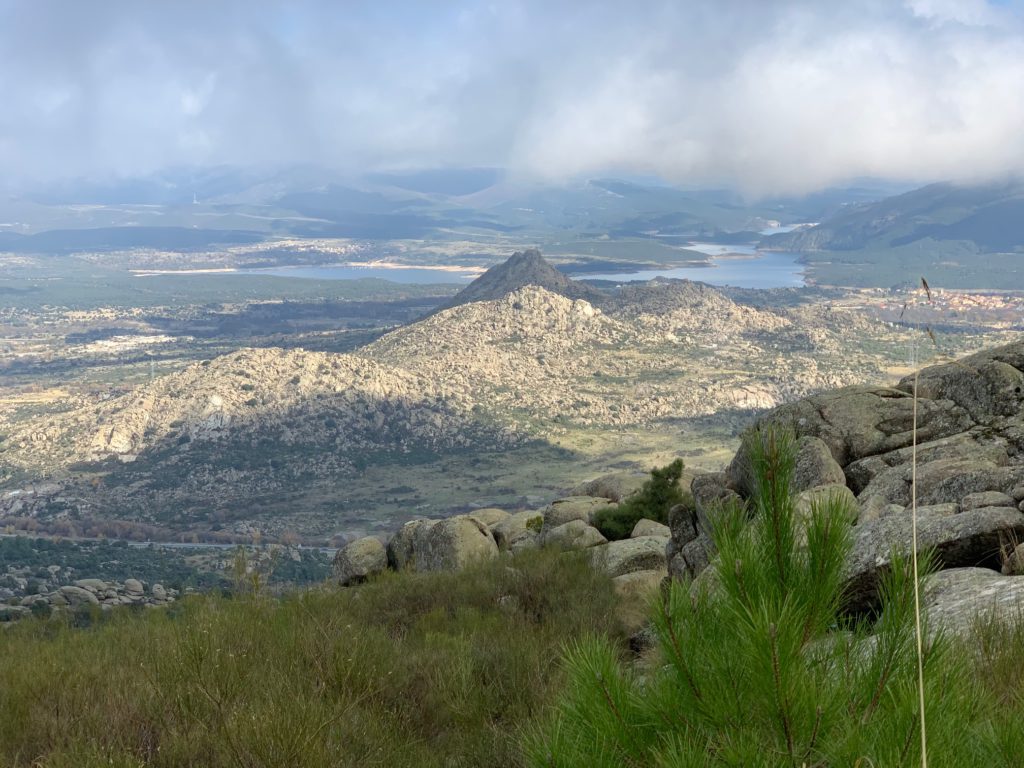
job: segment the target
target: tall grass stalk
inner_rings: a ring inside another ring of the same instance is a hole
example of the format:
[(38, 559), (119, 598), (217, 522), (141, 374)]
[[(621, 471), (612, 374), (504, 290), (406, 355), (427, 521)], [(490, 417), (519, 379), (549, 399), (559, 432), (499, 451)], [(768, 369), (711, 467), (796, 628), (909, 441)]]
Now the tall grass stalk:
[[(920, 361), (915, 361), (913, 378), (912, 403), (911, 499), (912, 521), (912, 534), (911, 539), (916, 646), (918, 677), (919, 715), (922, 763), (922, 768), (928, 768), (927, 750), (927, 733), (925, 703), (924, 660), (920, 598), (920, 576), (918, 563), (917, 466), (919, 383)], [(923, 275), (920, 280), (928, 304), (932, 304), (932, 293), (928, 282)], [(938, 352), (937, 340), (930, 327), (926, 326), (926, 332)]]
[(911, 475), (912, 539), (912, 567), (918, 680), (919, 710), (922, 768), (927, 768), (927, 736), (925, 703), (924, 662), (920, 594), (920, 578), (918, 558), (917, 499), (916, 473), (917, 465), (917, 436), (919, 371), (915, 370), (913, 384), (912, 460)]

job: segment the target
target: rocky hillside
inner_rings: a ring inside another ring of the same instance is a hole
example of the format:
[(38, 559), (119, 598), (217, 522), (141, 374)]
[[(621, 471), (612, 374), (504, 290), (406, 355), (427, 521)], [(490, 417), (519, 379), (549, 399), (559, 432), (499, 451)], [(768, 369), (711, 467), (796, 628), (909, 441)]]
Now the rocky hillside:
[(363, 349), (359, 354), (481, 396), (497, 407), (550, 425), (553, 421), (583, 424), (641, 424), (664, 418), (685, 418), (728, 410), (767, 408), (815, 390), (848, 383), (879, 374), (874, 362), (856, 350), (864, 332), (886, 335), (886, 329), (848, 316), (818, 317), (808, 325), (805, 317), (738, 305), (710, 287), (684, 282), (659, 282), (623, 293), (607, 313), (581, 300), (574, 301), (537, 287), (525, 287), (499, 300), (463, 305), (396, 331)]
[(522, 441), (513, 428), (473, 413), (469, 394), (410, 372), (390, 368), (363, 357), (296, 350), (248, 349), (218, 358), (156, 380), (127, 395), (31, 422), (12, 431), (4, 443), (7, 472), (55, 482), (24, 485), (0, 497), (0, 508), (9, 515), (77, 514), (109, 509), (136, 519), (183, 522), (227, 506), (237, 509), (263, 494), (297, 490), (313, 481), (350, 476), (368, 462), (430, 457), (483, 445), (500, 450)]
[(386, 446), (399, 453), (421, 447), (442, 450), (472, 443), (475, 438), (501, 442), (502, 438), (473, 417), (467, 393), (413, 373), (390, 368), (361, 356), (278, 349), (248, 349), (189, 367), (183, 371), (156, 380), (123, 397), (58, 417), (46, 425), (33, 425), (7, 439), (23, 461), (98, 461), (112, 457), (128, 463), (172, 445), (184, 454), (201, 444), (229, 439), (254, 446), (269, 439), (277, 449), (321, 447), (326, 460)]
[[(932, 629), (966, 632), (977, 618), (993, 612), (1002, 620), (1019, 620), (1024, 604), (1024, 375), (1024, 340), (946, 364), (927, 368), (891, 387), (848, 387), (803, 398), (766, 413), (756, 423), (757, 428), (792, 430), (796, 438), (792, 484), (798, 521), (827, 499), (842, 504), (852, 530), (852, 547), (845, 560), (842, 610), (861, 615), (878, 609), (883, 575), (891, 566), (893, 556), (907, 555), (916, 543), (910, 530), (916, 514), (918, 553), (932, 552), (937, 573), (925, 581), (925, 602)], [(457, 570), (476, 562), (539, 547), (585, 552), (588, 563), (610, 576), (622, 598), (644, 604), (669, 575), (713, 589), (717, 576), (715, 545), (709, 534), (725, 506), (750, 504), (755, 491), (749, 442), (744, 443), (724, 472), (699, 473), (691, 480), (692, 503), (677, 504), (668, 511), (668, 527), (650, 519), (638, 519), (627, 538), (609, 541), (600, 529), (602, 516), (642, 487), (643, 476), (613, 475), (579, 486), (575, 495), (552, 502), (543, 509), (513, 513), (491, 508), (442, 520), (420, 519), (409, 521), (385, 542), (373, 536), (357, 540), (340, 549), (333, 564), (341, 585), (356, 585), (386, 569)], [(644, 640), (643, 620), (631, 627), (640, 646)]]
[[(8, 426), (2, 448), (0, 512), (12, 515), (120, 515), (188, 527), (197, 520), (233, 519), (274, 503), (275, 519), (291, 519), (316, 503), (322, 520), (333, 520), (350, 481), (368, 467), (426, 464), (445, 456), (502, 452), (533, 440), (554, 442), (593, 430), (642, 429), (683, 419), (764, 409), (827, 388), (880, 378), (879, 357), (862, 351), (868, 338), (875, 347), (896, 338), (887, 327), (850, 313), (817, 308), (769, 310), (738, 304), (708, 286), (682, 281), (657, 281), (603, 298), (604, 308), (530, 284), (496, 298), (461, 304), (393, 332), (351, 355), (268, 348), (241, 350), (147, 383), (129, 394)], [(515, 255), (504, 273), (524, 276), (551, 269), (538, 254)], [(379, 491), (412, 488), (398, 476), (384, 479), (353, 503), (363, 506)], [(370, 522), (373, 513), (350, 510)]]

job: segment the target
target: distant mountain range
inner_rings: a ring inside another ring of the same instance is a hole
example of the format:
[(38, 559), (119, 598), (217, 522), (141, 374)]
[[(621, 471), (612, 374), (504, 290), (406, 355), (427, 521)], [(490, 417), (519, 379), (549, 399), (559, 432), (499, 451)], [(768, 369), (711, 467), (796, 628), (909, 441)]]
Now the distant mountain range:
[(874, 202), (850, 205), (815, 226), (764, 238), (761, 247), (802, 253), (812, 282), (825, 285), (885, 287), (918, 283), (922, 275), (935, 285), (950, 288), (1024, 290), (1024, 183), (1017, 181), (975, 186), (935, 184)]
[(875, 247), (896, 248), (927, 239), (939, 242), (956, 241), (973, 244), (979, 252), (1024, 251), (1024, 182), (969, 187), (949, 184), (936, 184), (875, 202), (849, 206), (816, 226), (770, 237), (763, 242), (770, 247), (789, 250), (851, 250)]
[[(939, 183), (910, 191), (871, 183), (818, 193), (804, 198), (746, 201), (733, 191), (689, 190), (643, 180), (598, 178), (554, 184), (525, 183), (491, 168), (437, 169), (346, 177), (320, 169), (298, 168), (265, 173), (227, 169), (170, 172), (145, 179), (62, 185), (30, 195), (0, 201), (0, 252), (63, 254), (78, 252), (152, 250), (185, 252), (243, 246), (277, 238), (354, 240), (374, 244), (400, 243), (398, 252), (414, 252), (425, 244), (441, 244), (432, 251), (443, 263), (450, 244), (478, 244), (484, 260), (492, 260), (497, 246), (521, 249), (535, 244), (584, 272), (595, 263), (674, 267), (704, 257), (685, 249), (691, 242), (751, 243), (776, 224), (819, 223), (761, 239), (762, 248), (803, 253), (810, 281), (825, 285), (882, 287), (916, 281), (915, 273), (927, 273), (948, 287), (1024, 289), (1024, 183), (1018, 181), (969, 186)], [(519, 279), (508, 273), (489, 279)]]
[[(0, 200), (0, 250), (23, 252), (68, 252), (81, 230), (121, 228), (135, 230), (132, 235), (81, 236), (83, 249), (115, 249), (119, 247), (187, 248), (202, 247), (185, 230), (231, 230), (251, 238), (292, 237), (384, 239), (439, 239), (510, 236), (524, 243), (566, 244), (582, 238), (637, 238), (679, 245), (678, 238), (749, 240), (771, 222), (792, 223), (820, 219), (847, 203), (882, 197), (886, 188), (864, 187), (834, 190), (806, 198), (750, 202), (733, 192), (718, 190), (686, 190), (645, 180), (598, 178), (555, 183), (521, 182), (493, 168), (439, 169), (346, 176), (322, 169), (298, 168), (267, 172), (217, 168), (202, 170), (179, 169), (136, 179), (65, 182)], [(58, 229), (63, 235), (33, 241), (19, 238)], [(238, 242), (243, 235), (236, 234), (226, 241), (203, 235), (203, 242)]]

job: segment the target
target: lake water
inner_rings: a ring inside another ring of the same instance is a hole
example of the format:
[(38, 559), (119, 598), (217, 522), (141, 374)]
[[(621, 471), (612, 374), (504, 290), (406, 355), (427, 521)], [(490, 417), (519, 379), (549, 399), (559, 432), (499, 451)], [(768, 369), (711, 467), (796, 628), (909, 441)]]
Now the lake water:
[(712, 256), (722, 256), (728, 254), (738, 254), (752, 256), (757, 254), (756, 244), (735, 244), (727, 245), (708, 243), (702, 243), (696, 242), (683, 247), (687, 250), (695, 251)]
[(366, 266), (329, 266), (309, 266), (266, 268), (246, 270), (239, 270), (225, 274), (265, 275), (283, 277), (325, 280), (352, 280), (370, 278), (376, 278), (404, 284), (447, 284), (468, 282), (480, 275), (480, 271), (421, 268), (393, 268)]
[[(726, 285), (744, 288), (800, 287), (805, 285), (802, 265), (798, 263), (799, 254), (783, 252), (758, 252), (754, 245), (724, 245), (696, 243), (686, 247), (710, 255), (710, 267), (689, 267), (610, 273), (585, 273), (574, 275), (575, 279), (588, 279), (621, 282), (649, 281), (658, 277), (685, 279), (704, 282), (714, 285)], [(393, 268), (369, 266), (305, 266), (242, 270), (215, 274), (243, 274), (326, 280), (349, 280), (365, 278), (377, 278), (405, 284), (440, 284), (467, 283), (479, 276), (480, 271), (427, 268)], [(739, 258), (722, 254), (739, 254)]]
[(787, 287), (801, 287), (805, 285), (803, 266), (798, 262), (799, 254), (783, 252), (757, 252), (757, 255), (746, 258), (714, 258), (710, 260), (713, 266), (656, 270), (646, 270), (626, 273), (586, 274), (585, 279), (624, 282), (649, 281), (659, 277), (685, 279), (703, 282), (713, 285), (761, 289)]

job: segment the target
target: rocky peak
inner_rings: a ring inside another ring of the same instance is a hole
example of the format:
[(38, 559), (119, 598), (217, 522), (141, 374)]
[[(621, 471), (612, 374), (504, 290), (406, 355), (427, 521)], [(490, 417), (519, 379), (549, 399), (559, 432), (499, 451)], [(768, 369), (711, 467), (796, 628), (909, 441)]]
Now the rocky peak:
[(453, 298), (442, 310), (470, 303), (500, 299), (517, 290), (529, 286), (537, 286), (570, 299), (582, 299), (591, 303), (600, 304), (608, 298), (604, 293), (583, 283), (572, 280), (545, 260), (538, 249), (529, 249), (513, 254), (508, 260), (489, 269)]

